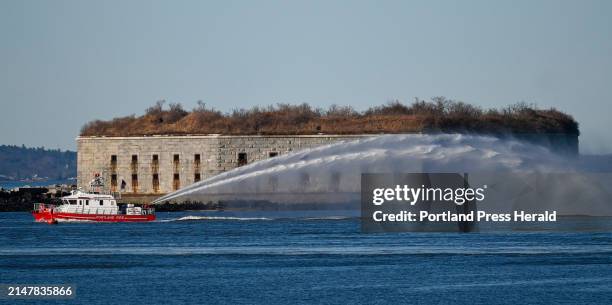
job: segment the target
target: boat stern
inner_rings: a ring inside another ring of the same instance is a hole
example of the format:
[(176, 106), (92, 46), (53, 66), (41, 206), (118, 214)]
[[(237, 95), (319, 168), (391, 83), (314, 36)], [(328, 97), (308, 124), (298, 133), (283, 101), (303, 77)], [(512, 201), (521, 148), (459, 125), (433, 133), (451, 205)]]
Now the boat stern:
[(57, 222), (56, 221), (53, 216), (53, 212), (54, 206), (52, 205), (48, 205), (41, 203), (35, 203), (34, 208), (32, 212), (33, 217), (36, 222), (43, 222), (51, 224), (55, 224)]

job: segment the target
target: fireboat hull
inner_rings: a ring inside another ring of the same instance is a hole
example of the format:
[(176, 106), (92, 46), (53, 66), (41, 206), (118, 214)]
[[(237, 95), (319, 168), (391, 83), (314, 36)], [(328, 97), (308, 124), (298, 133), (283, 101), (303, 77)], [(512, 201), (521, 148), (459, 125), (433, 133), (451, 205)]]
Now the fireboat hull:
[(142, 215), (131, 215), (117, 214), (113, 215), (91, 214), (66, 213), (62, 212), (58, 212), (52, 213), (48, 211), (43, 212), (35, 211), (32, 213), (36, 222), (45, 222), (51, 224), (61, 222), (143, 222), (154, 221), (156, 218), (154, 214)]

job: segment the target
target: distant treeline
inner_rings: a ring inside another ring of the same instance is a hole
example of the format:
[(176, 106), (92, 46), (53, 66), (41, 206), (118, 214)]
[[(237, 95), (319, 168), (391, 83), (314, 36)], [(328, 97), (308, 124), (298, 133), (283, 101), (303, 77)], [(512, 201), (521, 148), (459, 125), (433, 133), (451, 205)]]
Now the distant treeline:
[(395, 101), (360, 112), (349, 106), (332, 105), (328, 109), (314, 108), (307, 104), (294, 105), (284, 104), (246, 109), (238, 109), (225, 113), (208, 107), (205, 103), (199, 102), (197, 107), (191, 111), (184, 110), (180, 103), (170, 104), (168, 108), (164, 108), (164, 101), (159, 101), (141, 116), (132, 115), (107, 121), (96, 120), (88, 123), (81, 130), (81, 136), (123, 136), (156, 135), (213, 134), (240, 135), (277, 135), (300, 134), (362, 134), (385, 133), (434, 132), (521, 133), (548, 133), (579, 134), (578, 123), (569, 115), (554, 109), (538, 109), (532, 105), (521, 103), (515, 104), (502, 109), (487, 109), (437, 96), (430, 101), (416, 99), (413, 103), (408, 105)]
[(35, 175), (42, 178), (47, 177), (50, 179), (64, 179), (76, 176), (76, 152), (56, 150), (48, 150), (43, 147), (37, 148), (27, 148), (24, 146), (0, 145), (0, 180), (15, 180), (26, 179), (34, 177)]

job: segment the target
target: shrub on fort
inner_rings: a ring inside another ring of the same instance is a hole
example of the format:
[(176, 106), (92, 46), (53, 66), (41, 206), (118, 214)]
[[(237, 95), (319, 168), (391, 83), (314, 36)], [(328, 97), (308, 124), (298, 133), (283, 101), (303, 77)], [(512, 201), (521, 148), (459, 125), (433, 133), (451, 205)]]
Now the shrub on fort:
[(306, 103), (296, 105), (280, 104), (263, 107), (237, 108), (228, 113), (223, 113), (200, 102), (191, 112), (184, 110), (181, 104), (169, 104), (168, 110), (164, 108), (165, 101), (160, 101), (147, 109), (144, 115), (137, 117), (133, 115), (106, 121), (97, 120), (87, 123), (81, 130), (82, 136), (94, 136), (99, 135), (110, 136), (208, 134), (248, 135), (253, 134), (315, 134), (319, 133), (340, 134), (369, 133), (436, 132), (522, 133), (553, 133), (578, 134), (578, 123), (569, 115), (552, 108), (544, 110), (538, 109), (533, 105), (522, 103), (515, 104), (502, 109), (485, 109), (459, 101), (450, 100), (443, 97), (435, 97), (430, 101), (416, 99), (413, 103), (408, 105), (395, 101), (360, 112), (349, 106), (332, 105), (328, 109), (314, 108)]
[(161, 115), (161, 114), (163, 110), (163, 105), (164, 105), (166, 101), (164, 100), (158, 100), (153, 106), (149, 107), (145, 110), (146, 115)]
[(328, 118), (345, 119), (352, 119), (357, 118), (361, 115), (351, 106), (342, 106), (334, 104), (333, 103), (328, 109), (325, 113), (325, 114)]

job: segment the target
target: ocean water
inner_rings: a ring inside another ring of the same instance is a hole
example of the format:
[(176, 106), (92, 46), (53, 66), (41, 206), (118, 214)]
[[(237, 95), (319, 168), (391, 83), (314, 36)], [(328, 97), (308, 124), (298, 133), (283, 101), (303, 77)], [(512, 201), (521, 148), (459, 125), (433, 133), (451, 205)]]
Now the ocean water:
[[(612, 232), (549, 232), (433, 233), (406, 233), (362, 234), (357, 218), (334, 217), (333, 213), (296, 218), (281, 214), (274, 215), (222, 212), (182, 212), (178, 213), (158, 213), (158, 222), (123, 224), (67, 223), (53, 226), (35, 223), (28, 213), (0, 213), (0, 284), (76, 284), (76, 298), (66, 303), (76, 304), (140, 303), (145, 304), (213, 304), (220, 303), (243, 304), (379, 304), (402, 303), (437, 304), (457, 303), (462, 304), (603, 304), (612, 302)], [(9, 304), (43, 304), (51, 301), (31, 300), (11, 300)]]

